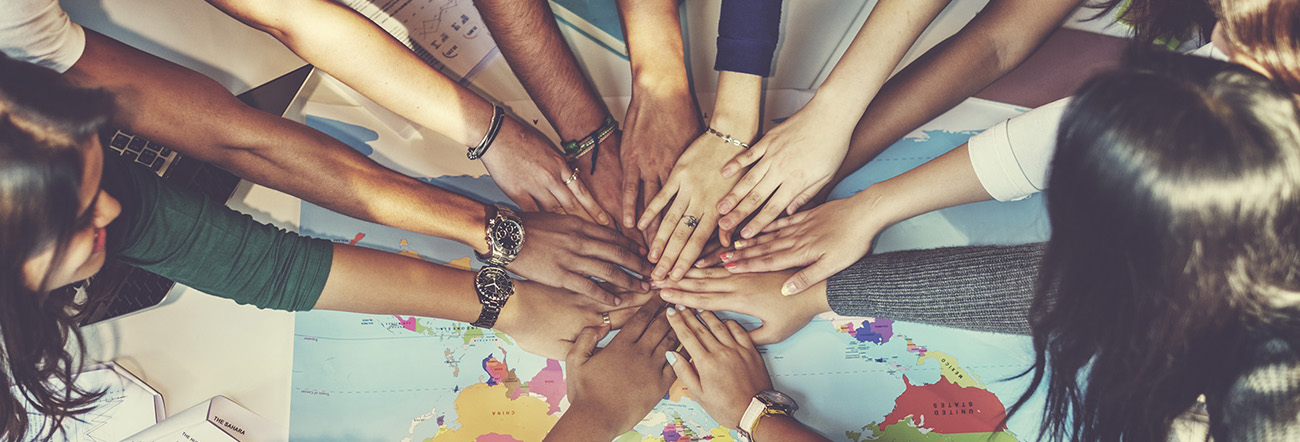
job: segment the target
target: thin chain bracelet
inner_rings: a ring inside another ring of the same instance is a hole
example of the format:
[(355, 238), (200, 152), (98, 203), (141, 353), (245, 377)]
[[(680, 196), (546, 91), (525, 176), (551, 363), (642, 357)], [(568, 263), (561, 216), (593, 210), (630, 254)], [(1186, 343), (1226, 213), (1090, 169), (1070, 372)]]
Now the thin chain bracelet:
[(741, 147), (745, 149), (749, 149), (750, 145), (739, 140), (735, 139), (728, 135), (720, 133), (711, 127), (707, 127), (707, 132), (714, 135), (719, 137), (725, 142)]

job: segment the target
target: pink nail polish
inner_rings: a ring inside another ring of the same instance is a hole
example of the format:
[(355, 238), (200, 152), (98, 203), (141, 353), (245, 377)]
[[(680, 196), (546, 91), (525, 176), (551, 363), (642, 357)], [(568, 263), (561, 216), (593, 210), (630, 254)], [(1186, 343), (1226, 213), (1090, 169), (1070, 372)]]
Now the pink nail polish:
[(729, 270), (733, 270), (737, 265), (737, 263), (733, 262), (732, 262), (724, 265), (725, 268)]
[(733, 258), (731, 252), (725, 252), (720, 255), (721, 260), (725, 261), (729, 261)]

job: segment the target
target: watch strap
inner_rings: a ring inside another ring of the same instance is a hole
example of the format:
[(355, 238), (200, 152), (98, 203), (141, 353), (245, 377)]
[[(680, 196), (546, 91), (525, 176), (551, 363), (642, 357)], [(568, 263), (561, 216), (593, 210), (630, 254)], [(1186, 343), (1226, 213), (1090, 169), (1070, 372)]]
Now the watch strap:
[(752, 441), (752, 432), (756, 427), (759, 419), (763, 414), (764, 410), (769, 406), (755, 395), (751, 400), (748, 406), (742, 416), (737, 429), (740, 434), (748, 441)]
[(485, 303), (479, 316), (471, 325), (482, 328), (493, 328), (499, 316), (501, 309), (494, 306), (491, 306)]

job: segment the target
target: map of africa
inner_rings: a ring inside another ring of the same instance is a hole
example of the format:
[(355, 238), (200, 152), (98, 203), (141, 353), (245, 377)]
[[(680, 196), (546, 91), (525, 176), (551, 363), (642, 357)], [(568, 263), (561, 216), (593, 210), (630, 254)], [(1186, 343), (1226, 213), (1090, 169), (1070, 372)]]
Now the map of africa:
[[(567, 408), (563, 363), (522, 352), (509, 336), (447, 320), (401, 316), (383, 316), (328, 312), (304, 312), (296, 315), (290, 425), (290, 440), (540, 442)], [(826, 314), (784, 342), (761, 348), (777, 388), (794, 396), (801, 403), (798, 419), (835, 441), (899, 440), (903, 441), (1032, 440), (1038, 434), (1037, 412), (1020, 413), (1002, 425), (1004, 410), (1026, 390), (1027, 377), (1016, 377), (1034, 361), (1028, 338), (967, 331), (874, 318), (845, 318)], [(1032, 198), (1010, 204), (986, 203), (944, 210), (905, 221), (882, 233), (876, 251), (977, 243), (1013, 243), (1045, 239), (1047, 229), (1040, 199)], [(842, 197), (922, 163), (962, 143), (977, 130), (1014, 114), (1015, 110), (986, 103), (970, 102), (900, 141), (837, 188), (833, 194)], [(468, 247), (457, 243), (362, 222), (304, 203), (301, 215), (302, 233), (401, 253), (444, 264), (478, 268)], [(678, 383), (648, 417), (616, 441), (730, 442), (739, 436), (714, 422)], [(357, 121), (312, 117), (307, 122), (372, 156), (399, 157), (383, 128)], [(508, 202), (489, 178), (449, 166), (447, 173), (425, 168), (412, 176), (489, 201)], [(437, 297), (438, 287), (410, 287)], [(1033, 398), (1025, 410), (1041, 409), (1041, 398)], [(759, 324), (751, 318), (737, 318), (752, 328)]]

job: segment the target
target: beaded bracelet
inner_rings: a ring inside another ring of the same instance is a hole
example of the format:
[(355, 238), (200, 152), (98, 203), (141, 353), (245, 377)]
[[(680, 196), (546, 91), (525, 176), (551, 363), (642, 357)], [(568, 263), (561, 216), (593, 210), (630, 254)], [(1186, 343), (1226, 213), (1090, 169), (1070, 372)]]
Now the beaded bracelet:
[(493, 115), (488, 129), (482, 141), (476, 146), (467, 150), (467, 157), (471, 160), (477, 160), (483, 156), (494, 140), (500, 129), (503, 123), (505, 113), (502, 107), (494, 105)]
[(591, 164), (592, 162), (591, 172), (595, 173), (596, 162), (599, 149), (599, 144), (605, 140), (618, 129), (618, 124), (616, 120), (607, 115), (599, 128), (582, 139), (563, 142), (561, 146), (567, 159), (571, 163), (590, 152), (592, 156)]
[(720, 137), (723, 141), (740, 147), (745, 149), (749, 149), (750, 145), (732, 137), (726, 134), (721, 133), (711, 127), (707, 127), (707, 132), (716, 136)]

